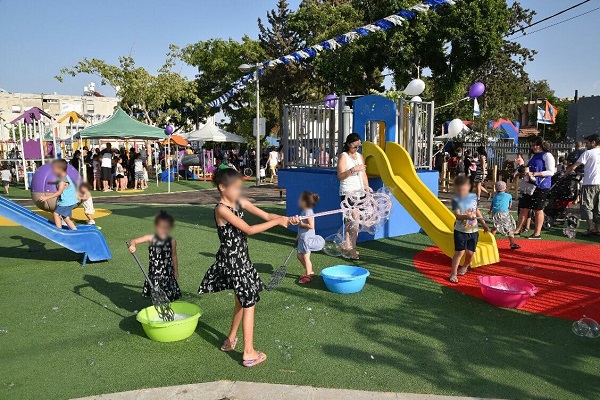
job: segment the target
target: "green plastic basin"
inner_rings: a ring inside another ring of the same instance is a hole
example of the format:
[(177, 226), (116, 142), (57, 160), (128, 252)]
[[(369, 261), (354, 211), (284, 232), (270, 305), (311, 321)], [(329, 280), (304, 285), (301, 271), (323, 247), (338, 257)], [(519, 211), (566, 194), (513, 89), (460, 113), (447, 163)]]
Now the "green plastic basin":
[(137, 315), (136, 319), (141, 323), (145, 333), (150, 339), (160, 342), (172, 342), (182, 340), (187, 338), (193, 334), (196, 328), (202, 312), (201, 308), (197, 305), (181, 301), (171, 302), (171, 307), (176, 315), (187, 315), (187, 318), (168, 322), (163, 322), (158, 316), (158, 314), (153, 306), (148, 307), (140, 311)]

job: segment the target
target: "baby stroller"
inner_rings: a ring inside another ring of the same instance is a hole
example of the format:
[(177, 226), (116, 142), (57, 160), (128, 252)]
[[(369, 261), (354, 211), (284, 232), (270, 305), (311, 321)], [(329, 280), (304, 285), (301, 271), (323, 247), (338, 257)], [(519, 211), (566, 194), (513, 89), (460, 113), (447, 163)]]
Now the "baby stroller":
[(569, 216), (567, 210), (580, 195), (581, 189), (581, 176), (577, 174), (571, 174), (561, 179), (561, 175), (557, 174), (552, 177), (552, 186), (549, 193), (548, 202), (544, 209), (544, 214), (545, 218), (544, 225), (547, 229), (565, 222), (565, 219)]

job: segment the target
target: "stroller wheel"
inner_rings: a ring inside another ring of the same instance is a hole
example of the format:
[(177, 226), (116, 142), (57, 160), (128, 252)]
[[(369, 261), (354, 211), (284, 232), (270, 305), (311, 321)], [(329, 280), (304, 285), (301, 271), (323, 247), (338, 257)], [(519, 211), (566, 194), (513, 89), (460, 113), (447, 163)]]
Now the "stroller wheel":
[(554, 222), (555, 222), (553, 217), (546, 215), (544, 217), (544, 221), (542, 226), (544, 230), (549, 230), (554, 226)]

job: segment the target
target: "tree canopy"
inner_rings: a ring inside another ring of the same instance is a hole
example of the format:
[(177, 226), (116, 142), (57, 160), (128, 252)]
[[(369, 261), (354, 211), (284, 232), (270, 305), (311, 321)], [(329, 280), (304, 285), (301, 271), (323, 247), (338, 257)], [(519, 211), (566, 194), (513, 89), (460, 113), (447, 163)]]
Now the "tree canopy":
[[(261, 107), (270, 127), (281, 123), (284, 105), (322, 99), (330, 93), (359, 95), (383, 91), (386, 75), (400, 89), (419, 74), (428, 83), (423, 98), (441, 104), (454, 104), (436, 112), (436, 125), (453, 118), (471, 119), (472, 103), (458, 101), (466, 96), (469, 86), (476, 81), (484, 82), (488, 90), (479, 100), (482, 112), (474, 125), (482, 131), (487, 130), (487, 121), (501, 117), (514, 119), (524, 102), (533, 95), (550, 98), (553, 93), (545, 82), (531, 82), (525, 68), (527, 63), (533, 60), (535, 52), (510, 39), (512, 33), (518, 31), (531, 22), (534, 12), (523, 8), (517, 1), (509, 5), (505, 0), (460, 0), (453, 6), (443, 6), (435, 12), (419, 13), (416, 18), (390, 30), (372, 33), (334, 51), (323, 52), (313, 60), (266, 69), (261, 79)], [(291, 10), (286, 0), (275, 0), (274, 8), (266, 14), (266, 19), (258, 19), (258, 39), (243, 36), (241, 40), (214, 38), (179, 47), (171, 46), (164, 66), (154, 75), (135, 65), (132, 56), (121, 57), (118, 65), (111, 65), (102, 60), (84, 59), (73, 67), (62, 69), (59, 77), (84, 73), (99, 75), (103, 82), (119, 88), (123, 108), (142, 110), (148, 122), (158, 122), (152, 115), (152, 110), (161, 110), (158, 114), (178, 121), (182, 126), (192, 113), (201, 120), (221, 110), (228, 119), (227, 128), (251, 138), (256, 86), (251, 83), (218, 109), (209, 107), (207, 103), (230, 89), (243, 74), (237, 68), (242, 63), (254, 64), (283, 56), (344, 33), (414, 5), (416, 0), (302, 0), (297, 10)], [(178, 60), (195, 67), (198, 72), (194, 80), (189, 81), (172, 70)]]

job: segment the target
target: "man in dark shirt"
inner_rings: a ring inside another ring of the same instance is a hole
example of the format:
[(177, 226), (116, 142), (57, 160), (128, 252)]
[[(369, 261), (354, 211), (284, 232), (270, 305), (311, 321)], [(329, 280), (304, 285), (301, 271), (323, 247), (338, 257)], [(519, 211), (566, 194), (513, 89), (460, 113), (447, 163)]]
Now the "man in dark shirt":
[[(578, 141), (575, 145), (575, 150), (571, 152), (568, 154), (566, 159), (569, 166), (577, 162), (581, 155), (586, 151), (586, 147), (582, 141)], [(580, 174), (584, 173), (584, 165), (580, 165), (580, 166), (576, 168), (574, 172)]]

